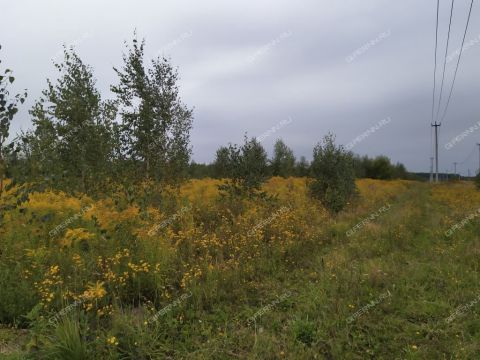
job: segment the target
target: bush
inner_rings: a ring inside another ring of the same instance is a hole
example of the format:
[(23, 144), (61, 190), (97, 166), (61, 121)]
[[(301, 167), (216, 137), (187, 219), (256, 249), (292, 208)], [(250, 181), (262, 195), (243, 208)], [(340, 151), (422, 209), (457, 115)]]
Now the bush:
[(480, 190), (480, 170), (475, 179), (475, 183), (478, 190)]
[(315, 324), (311, 321), (309, 321), (307, 316), (307, 319), (305, 320), (298, 318), (293, 322), (293, 330), (296, 340), (308, 346), (311, 346), (317, 336), (316, 335), (316, 329)]
[(243, 146), (239, 147), (231, 144), (226, 148), (222, 148), (217, 151), (216, 167), (223, 169), (224, 175), (229, 179), (227, 184), (222, 185), (218, 188), (225, 194), (234, 195), (246, 195), (251, 196), (261, 194), (261, 186), (266, 179), (267, 165), (267, 156), (266, 152), (260, 143), (254, 138), (249, 140), (246, 136)]
[(356, 194), (355, 175), (352, 153), (347, 151), (341, 146), (336, 147), (334, 135), (330, 134), (323, 139), (323, 145), (319, 144), (314, 148), (311, 170), (314, 180), (309, 184), (311, 195), (315, 198), (319, 199), (326, 208), (333, 213), (338, 213), (344, 208), (352, 197)]

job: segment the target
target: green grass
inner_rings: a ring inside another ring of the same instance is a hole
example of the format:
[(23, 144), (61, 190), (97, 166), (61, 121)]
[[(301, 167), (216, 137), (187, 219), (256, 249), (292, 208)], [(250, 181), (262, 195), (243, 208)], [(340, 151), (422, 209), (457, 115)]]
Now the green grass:
[[(298, 359), (476, 359), (480, 353), (480, 319), (477, 314), (480, 306), (474, 306), (449, 324), (444, 321), (459, 306), (469, 303), (478, 296), (478, 258), (470, 255), (469, 249), (480, 246), (478, 235), (472, 232), (458, 235), (453, 242), (441, 236), (445, 229), (434, 230), (442, 214), (432, 201), (427, 186), (419, 184), (396, 200), (391, 211), (376, 220), (378, 227), (374, 232), (365, 227), (347, 241), (340, 235), (310, 258), (304, 258), (293, 273), (279, 275), (263, 284), (264, 294), (263, 304), (268, 304), (287, 289), (293, 293), (286, 303), (276, 306), (258, 319), (255, 328), (247, 329), (231, 320), (225, 321), (226, 335), (211, 338), (209, 343), (199, 345), (200, 349), (188, 355), (182, 354), (185, 358), (208, 359), (242, 358), (261, 359), (275, 359), (279, 358)], [(376, 303), (352, 322), (347, 322), (348, 317), (372, 302)], [(352, 226), (356, 219), (339, 219), (337, 226), (343, 221), (350, 221)], [(378, 301), (387, 290), (391, 295)], [(231, 314), (227, 306), (222, 315)], [(336, 266), (325, 266), (327, 262)]]
[[(453, 242), (442, 236), (444, 229), (434, 230), (445, 210), (431, 201), (428, 186), (419, 184), (397, 198), (391, 210), (374, 222), (379, 226), (373, 231), (366, 227), (347, 240), (333, 229), (329, 240), (319, 239), (319, 244), (330, 243), (327, 247), (323, 245), (299, 261), (294, 272), (273, 275), (262, 284), (256, 298), (243, 308), (242, 313), (251, 314), (269, 304), (288, 289), (293, 295), (257, 319), (254, 327), (245, 327), (243, 320), (248, 316), (234, 316), (237, 307), (219, 304), (207, 314), (201, 312), (195, 316), (208, 324), (209, 328), (222, 330), (208, 332), (208, 342), (201, 342), (195, 324), (187, 323), (193, 336), (182, 340), (188, 348), (175, 353), (176, 357), (194, 359), (276, 359), (280, 358), (297, 359), (477, 359), (480, 353), (480, 304), (448, 324), (444, 321), (458, 306), (469, 303), (478, 295), (478, 260), (468, 249), (480, 246), (478, 235), (473, 232), (459, 234)], [(343, 229), (342, 221), (353, 225), (369, 214), (357, 214), (358, 218), (339, 218), (336, 226)], [(377, 303), (352, 322), (347, 322), (348, 317), (372, 302)], [(390, 296), (378, 301), (387, 290)]]

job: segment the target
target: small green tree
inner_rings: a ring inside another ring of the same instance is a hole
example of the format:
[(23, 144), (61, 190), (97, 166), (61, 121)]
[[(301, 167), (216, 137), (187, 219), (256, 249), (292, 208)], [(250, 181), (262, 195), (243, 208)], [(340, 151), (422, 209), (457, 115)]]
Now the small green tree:
[(291, 176), (293, 176), (295, 164), (295, 158), (292, 150), (279, 138), (274, 145), (274, 154), (273, 158), (271, 162), (273, 176), (280, 176), (285, 178)]
[(62, 184), (68, 189), (86, 192), (96, 186), (105, 178), (112, 152), (112, 121), (115, 116), (115, 108), (111, 101), (102, 102), (91, 67), (83, 63), (79, 56), (71, 49), (64, 48), (64, 61), (55, 65), (59, 73), (59, 78), (54, 82), (48, 80), (48, 88), (43, 91), (43, 95), (35, 104), (31, 111), (35, 128), (34, 133), (28, 137), (31, 153), (32, 165), (39, 174), (56, 180), (56, 185), (62, 177)]
[(13, 143), (8, 146), (4, 146), (9, 135), (10, 124), (14, 116), (18, 111), (18, 104), (19, 102), (23, 104), (27, 95), (26, 90), (24, 94), (18, 94), (10, 98), (8, 87), (15, 81), (15, 79), (10, 69), (7, 69), (0, 73), (0, 148), (0, 196), (3, 191), (3, 180), (6, 173), (7, 165), (5, 159), (6, 153), (10, 151), (13, 147)]
[(231, 195), (243, 195), (252, 196), (261, 194), (261, 187), (267, 176), (267, 154), (264, 148), (255, 138), (249, 140), (246, 136), (244, 143), (241, 147), (231, 144), (225, 148), (220, 148), (217, 152), (216, 164), (221, 162), (226, 175), (228, 179), (227, 183), (218, 187), (222, 192)]
[(311, 164), (311, 171), (314, 178), (309, 185), (311, 195), (322, 202), (325, 207), (335, 214), (341, 211), (346, 205), (356, 194), (355, 175), (352, 153), (345, 150), (343, 146), (336, 146), (334, 136), (331, 133), (323, 138), (323, 144), (318, 143), (313, 152), (313, 160)]
[(225, 178), (229, 176), (230, 156), (230, 149), (227, 147), (222, 146), (216, 151), (216, 155), (215, 160), (213, 164), (214, 172), (214, 176), (217, 178)]
[(246, 136), (244, 144), (241, 148), (241, 165), (238, 169), (238, 176), (242, 181), (242, 185), (249, 193), (260, 190), (267, 177), (266, 173), (267, 171), (267, 153), (261, 144), (254, 138), (249, 140)]
[(480, 190), (480, 170), (475, 179), (475, 183), (478, 190)]

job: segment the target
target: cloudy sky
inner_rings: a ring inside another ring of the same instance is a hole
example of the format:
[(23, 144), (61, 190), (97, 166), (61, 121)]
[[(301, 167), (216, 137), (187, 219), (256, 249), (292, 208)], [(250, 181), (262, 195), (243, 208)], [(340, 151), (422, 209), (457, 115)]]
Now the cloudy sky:
[[(29, 99), (12, 126), (12, 133), (31, 128), (28, 109), (46, 85), (46, 78), (56, 77), (51, 58), (59, 58), (62, 44), (73, 45), (84, 61), (93, 66), (103, 97), (112, 97), (108, 87), (117, 81), (112, 66), (120, 66), (124, 40), (130, 40), (136, 27), (139, 36), (146, 38), (146, 56), (167, 55), (180, 69), (182, 98), (187, 105), (196, 109), (192, 139), (194, 159), (199, 162), (212, 161), (216, 148), (229, 142), (240, 143), (245, 132), (250, 136), (262, 137), (262, 142), (270, 153), (276, 138), (282, 138), (300, 156), (311, 158), (312, 147), (329, 131), (335, 133), (339, 143), (348, 144), (377, 124), (377, 130), (354, 144), (353, 152), (373, 156), (383, 154), (406, 165), (410, 171), (429, 171), (431, 151), (431, 119), (436, 1), (339, 0), (335, 1), (315, 0), (172, 1), (74, 0), (20, 0), (2, 2), (2, 20), (0, 24), (1, 64), (14, 69), (17, 89), (29, 89)], [(451, 104), (440, 134), (440, 169), (453, 171), (453, 162), (459, 162), (458, 169), (463, 173), (478, 168), (478, 151), (474, 151), (476, 142), (480, 142), (480, 129), (474, 131), (448, 150), (444, 146), (452, 139), (480, 121), (480, 66), (480, 4), (475, 4)], [(457, 60), (455, 52), (460, 46), (470, 0), (456, 0), (445, 83), (447, 95)], [(450, 4), (448, 0), (441, 0), (439, 63), (442, 70)]]

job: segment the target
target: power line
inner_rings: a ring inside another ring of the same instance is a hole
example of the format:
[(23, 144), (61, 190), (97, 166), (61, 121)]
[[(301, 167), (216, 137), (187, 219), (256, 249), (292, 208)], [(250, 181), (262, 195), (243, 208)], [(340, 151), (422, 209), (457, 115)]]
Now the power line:
[(431, 121), (433, 124), (434, 118), (435, 101), (436, 87), (436, 79), (437, 63), (437, 59), (438, 39), (438, 32), (439, 14), (440, 0), (437, 0), (437, 4), (436, 25), (436, 30), (435, 43), (434, 70), (434, 81), (433, 85), (432, 106), (432, 117)]
[(471, 152), (463, 161), (458, 164), (461, 165), (462, 165), (466, 163), (471, 157), (475, 152), (476, 151), (476, 147), (473, 147), (472, 151)]
[(470, 8), (469, 11), (466, 25), (463, 37), (460, 54), (459, 55), (456, 67), (453, 80), (446, 106), (441, 120), (440, 123), (444, 120), (450, 103), (453, 91), (456, 78), (461, 58), (463, 52), (464, 44), (469, 25), (470, 20), (472, 11), (473, 5), (474, 0), (471, 0)]
[(440, 94), (439, 99), (437, 112), (436, 117), (437, 121), (439, 116), (442, 100), (444, 83), (445, 77), (446, 65), (448, 53), (451, 28), (453, 14), (454, 4), (455, 0), (452, 0), (451, 7), (448, 32), (446, 47), (444, 59), (443, 69), (443, 73), (442, 77)]

